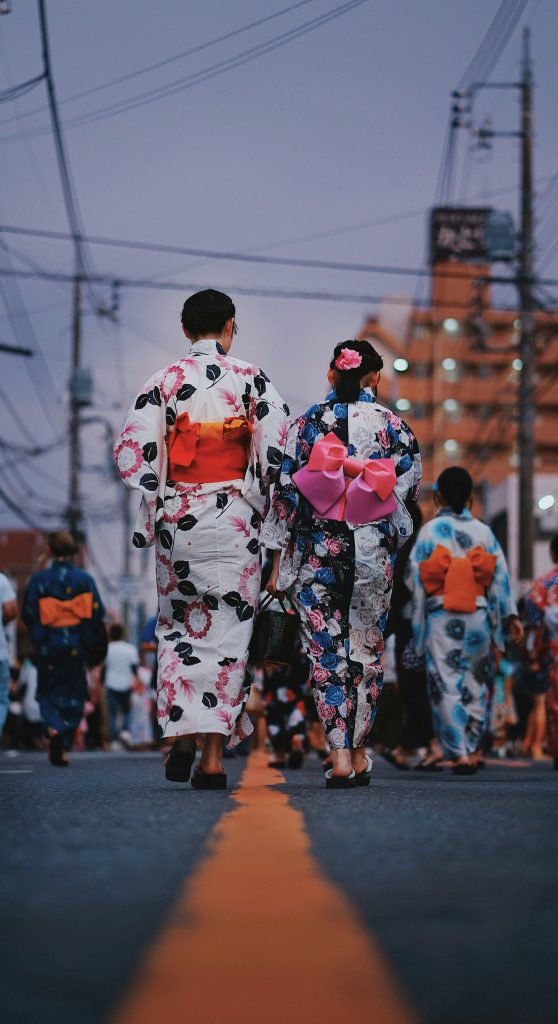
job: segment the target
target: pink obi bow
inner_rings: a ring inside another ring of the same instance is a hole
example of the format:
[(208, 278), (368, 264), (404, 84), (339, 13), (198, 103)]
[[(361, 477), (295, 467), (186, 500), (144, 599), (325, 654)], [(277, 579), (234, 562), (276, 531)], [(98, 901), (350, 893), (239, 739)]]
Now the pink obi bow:
[(307, 465), (292, 475), (299, 491), (309, 500), (319, 517), (340, 521), (345, 520), (354, 525), (362, 525), (384, 518), (397, 509), (397, 504), (393, 492), (396, 481), (395, 464), (392, 458), (381, 458), (364, 462), (348, 457), (348, 450), (332, 431), (314, 445)]

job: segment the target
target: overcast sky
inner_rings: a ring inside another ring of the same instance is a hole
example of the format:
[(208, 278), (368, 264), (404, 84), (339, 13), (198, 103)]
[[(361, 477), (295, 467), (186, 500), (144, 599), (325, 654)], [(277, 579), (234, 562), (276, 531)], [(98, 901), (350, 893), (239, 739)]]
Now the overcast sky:
[[(419, 267), (424, 256), (426, 212), (433, 201), (448, 118), (449, 96), (480, 44), (499, 6), (498, 0), (372, 0), (257, 59), (118, 115), (74, 125), (72, 120), (192, 76), (339, 7), (339, 0), (312, 0), (260, 26), (143, 74), (133, 74), (288, 7), (290, 0), (48, 0), (48, 10), (54, 79), (84, 226), (89, 234), (198, 248)], [(229, 289), (236, 302), (240, 328), (235, 353), (261, 364), (296, 411), (323, 394), (325, 370), (333, 345), (357, 332), (377, 295), (415, 292), (412, 278), (253, 265), (94, 246), (90, 251), (97, 272), (118, 277), (148, 277)], [(185, 351), (178, 318), (185, 292), (124, 290), (117, 327), (84, 317), (84, 361), (95, 373), (96, 413), (120, 426), (135, 391), (155, 371)], [(20, 100), (0, 105), (1, 182), (0, 219), (4, 224), (66, 231), (67, 225), (45, 103), (44, 84)], [(64, 430), (70, 343), (70, 287), (38, 281), (22, 281), (21, 293), (47, 363), (1, 355), (0, 384), (38, 442), (46, 442)], [(553, 0), (531, 0), (493, 74), (493, 81), (518, 79), (521, 25), (530, 24), (535, 72), (536, 175), (539, 193), (558, 166), (556, 126), (558, 4)], [(41, 62), (37, 9), (29, 0), (12, 0), (12, 13), (0, 18), (0, 90), (37, 75)], [(3, 488), (37, 520), (40, 510), (56, 511), (66, 504), (66, 452), (62, 450), (35, 462), (21, 460), (3, 473)], [(454, 199), (480, 203), (484, 193), (518, 185), (517, 140), (499, 140), (491, 153), (465, 158), (468, 140), (463, 132)], [(17, 267), (17, 252), (50, 270), (73, 271), (72, 248), (67, 243), (4, 235)], [(370, 296), (372, 301), (338, 302), (287, 300), (235, 295), (235, 286), (342, 292)], [(478, 120), (491, 113), (499, 130), (517, 128), (517, 94), (484, 92), (474, 108)], [(116, 510), (117, 485), (91, 470), (83, 482), (92, 509)], [(108, 577), (115, 580), (114, 533), (106, 523), (91, 524), (92, 546)], [(84, 429), (86, 466), (93, 468), (106, 460), (99, 427)], [(2, 407), (1, 438), (27, 443), (9, 408)], [(517, 192), (509, 191), (489, 201), (517, 215)], [(0, 302), (0, 341), (14, 343), (14, 336)], [(65, 103), (68, 98), (132, 73), (128, 80)], [(14, 514), (0, 509), (0, 527), (17, 526)], [(557, 257), (545, 266), (545, 274), (558, 275)], [(364, 222), (391, 218), (392, 222), (361, 227)], [(41, 392), (43, 410), (30, 378)]]

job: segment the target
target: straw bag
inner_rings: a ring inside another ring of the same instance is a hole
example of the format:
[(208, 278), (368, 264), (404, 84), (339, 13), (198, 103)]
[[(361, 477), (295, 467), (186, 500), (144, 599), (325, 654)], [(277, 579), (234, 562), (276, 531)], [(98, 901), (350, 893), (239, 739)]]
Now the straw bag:
[[(250, 649), (250, 660), (252, 664), (257, 665), (267, 662), (279, 665), (290, 665), (296, 652), (300, 621), (298, 613), (289, 598), (291, 609), (287, 608), (283, 599), (268, 595), (261, 604), (255, 623)], [(276, 600), (280, 603), (281, 609), (273, 609), (269, 606)]]

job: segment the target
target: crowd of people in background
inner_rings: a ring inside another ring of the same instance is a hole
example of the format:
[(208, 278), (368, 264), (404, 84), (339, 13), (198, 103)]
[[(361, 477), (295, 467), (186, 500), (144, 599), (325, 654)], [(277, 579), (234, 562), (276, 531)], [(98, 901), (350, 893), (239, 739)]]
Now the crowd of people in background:
[[(477, 760), (481, 765), (485, 758), (552, 760), (558, 770), (558, 534), (550, 542), (551, 569), (538, 579), (518, 604), (525, 635), (520, 644), (506, 636), (504, 653), (493, 650)], [(384, 677), (379, 716), (371, 733), (370, 748), (401, 771), (442, 772), (446, 757), (433, 726), (434, 690), (428, 686), (425, 658), (416, 654), (411, 623), (411, 592), (405, 584), (405, 571), (417, 533), (399, 553), (395, 568), (392, 602), (385, 632)], [(146, 622), (136, 644), (128, 641), (121, 623), (107, 625), (107, 655), (102, 665), (85, 669), (86, 695), (72, 741), (73, 750), (147, 751), (165, 747), (157, 737), (156, 646), (153, 617)], [(251, 673), (251, 694), (247, 711), (254, 721), (255, 733), (237, 752), (244, 755), (254, 746), (268, 750), (271, 767), (301, 769), (307, 756), (316, 756), (330, 765), (330, 751), (312, 700), (308, 662), (300, 646), (290, 665), (253, 666)], [(5, 642), (0, 651), (2, 747), (8, 751), (49, 750), (48, 728), (37, 697), (38, 669), (34, 654), (10, 663)], [(17, 617), (16, 595), (7, 577), (0, 573), (0, 583), (4, 625)], [(1, 629), (0, 645), (6, 633)]]

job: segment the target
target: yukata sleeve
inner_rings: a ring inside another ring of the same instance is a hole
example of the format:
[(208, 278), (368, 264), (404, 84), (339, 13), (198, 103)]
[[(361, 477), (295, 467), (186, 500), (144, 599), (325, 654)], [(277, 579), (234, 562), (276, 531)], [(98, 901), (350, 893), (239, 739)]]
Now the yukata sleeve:
[(420, 563), (429, 556), (435, 546), (428, 538), (426, 531), (421, 530), (411, 551), (404, 574), (404, 582), (411, 594), (411, 622), (414, 645), (418, 655), (424, 655), (424, 649), (426, 630), (426, 594), (420, 576)]
[(289, 409), (264, 373), (260, 369), (254, 378), (253, 385), (257, 395), (250, 404), (250, 420), (252, 427), (252, 450), (253, 458), (252, 475), (258, 483), (261, 499), (259, 506), (264, 520), (270, 507), (272, 487), (278, 477), (287, 433)]
[(547, 603), (547, 591), (543, 584), (542, 580), (535, 580), (531, 588), (525, 596), (525, 618), (528, 626), (532, 627), (539, 628), (543, 625)]
[(32, 644), (35, 649), (39, 649), (45, 642), (48, 638), (48, 634), (47, 629), (40, 623), (39, 608), (39, 603), (40, 591), (38, 582), (35, 577), (31, 577), (25, 588), (23, 597), (21, 613), (21, 618), (28, 630)]
[(390, 412), (387, 427), (387, 437), (390, 443), (387, 453), (395, 462), (396, 480), (394, 495), (397, 501), (397, 509), (390, 517), (397, 534), (397, 546), (401, 547), (413, 533), (413, 524), (408, 509), (409, 505), (415, 504), (419, 499), (422, 474), (422, 464), (420, 452), (416, 437), (408, 425)]
[(503, 552), (494, 534), (488, 529), (488, 537), (485, 547), (488, 552), (496, 556), (496, 564), (492, 581), (487, 591), (488, 614), (493, 633), (493, 640), (496, 647), (501, 650), (505, 649), (504, 627), (507, 619), (513, 615), (517, 615), (517, 606), (512, 591), (511, 583), (508, 566)]
[(119, 474), (126, 485), (140, 492), (141, 500), (133, 536), (133, 545), (140, 548), (153, 545), (157, 523), (163, 514), (164, 492), (167, 474), (166, 421), (166, 409), (160, 385), (159, 375), (155, 375), (139, 394), (129, 412), (125, 426), (114, 448), (115, 463)]
[(292, 478), (299, 467), (298, 455), (299, 451), (298, 437), (301, 420), (299, 419), (292, 424), (288, 431), (280, 466), (279, 478), (275, 486), (271, 505), (262, 529), (261, 538), (262, 545), (271, 550), (283, 550), (289, 542), (291, 532), (298, 517), (300, 494)]

